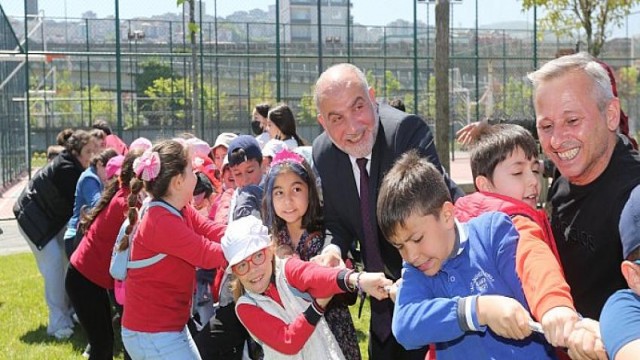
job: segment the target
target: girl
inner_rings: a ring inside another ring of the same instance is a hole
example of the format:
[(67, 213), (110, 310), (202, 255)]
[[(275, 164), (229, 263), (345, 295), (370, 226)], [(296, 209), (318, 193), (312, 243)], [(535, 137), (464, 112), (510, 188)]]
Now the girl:
[(217, 226), (201, 215), (189, 204), (196, 183), (191, 154), (187, 146), (170, 139), (154, 146), (134, 162), (135, 177), (132, 181), (129, 205), (135, 203), (143, 182), (145, 191), (153, 200), (164, 202), (182, 215), (177, 217), (172, 211), (161, 206), (150, 207), (141, 219), (134, 237), (130, 239), (132, 227), (138, 220), (137, 207), (130, 207), (128, 216), (130, 224), (122, 241), (122, 247), (132, 246), (130, 254), (131, 260), (147, 259), (159, 254), (167, 255), (162, 260), (146, 267), (128, 270), (124, 303), (125, 310), (122, 321), (122, 337), (125, 347), (133, 359), (151, 358), (158, 359), (201, 359), (186, 326), (190, 316), (192, 295), (194, 290), (195, 267), (214, 268), (223, 266), (224, 260), (219, 241), (225, 226)]
[(128, 205), (128, 200), (130, 192), (129, 183), (134, 176), (133, 167), (133, 162), (143, 152), (139, 150), (133, 150), (128, 153), (124, 160), (119, 180), (110, 182), (105, 189), (104, 193), (94, 208), (88, 213), (83, 215), (79, 225), (79, 231), (84, 233), (83, 239), (71, 257), (65, 283), (66, 289), (80, 322), (86, 333), (91, 347), (91, 358), (102, 359), (111, 359), (113, 355), (113, 331), (110, 299), (107, 291), (114, 288), (114, 282), (109, 273), (109, 267), (112, 251), (116, 237), (121, 225), (124, 221), (126, 212), (129, 208), (138, 205), (137, 199), (133, 198), (134, 203)]
[(96, 150), (96, 144), (88, 132), (81, 130), (70, 133), (66, 132), (61, 136), (65, 149), (55, 158), (33, 176), (17, 200), (13, 209), (21, 233), (25, 238), (35, 256), (38, 268), (44, 279), (45, 289), (45, 298), (49, 312), (47, 334), (60, 339), (69, 338), (73, 333), (72, 309), (64, 289), (65, 274), (68, 261), (64, 251), (63, 235), (65, 227), (73, 213), (76, 184), (81, 174), (87, 167)]
[(360, 289), (379, 299), (388, 297), (385, 287), (393, 283), (381, 273), (356, 273), (352, 270), (325, 267), (293, 257), (282, 259), (274, 256), (267, 229), (260, 220), (252, 216), (247, 216), (231, 223), (222, 241), (222, 245), (225, 257), (229, 263), (228, 270), (236, 276), (234, 287), (234, 295), (238, 317), (254, 339), (263, 346), (265, 359), (346, 359), (323, 317), (326, 307), (333, 295), (345, 292), (354, 292)]
[(268, 114), (267, 129), (272, 139), (283, 140), (289, 149), (294, 149), (297, 147), (306, 145), (305, 141), (299, 137), (296, 131), (296, 127), (294, 115), (288, 105), (282, 104), (270, 110)]
[(270, 109), (270, 105), (266, 103), (255, 105), (252, 115), (253, 116), (252, 123), (252, 128), (256, 134), (256, 138), (261, 148), (272, 138), (267, 130), (268, 120), (268, 113)]
[(109, 160), (117, 155), (115, 150), (108, 148), (92, 158), (89, 166), (81, 175), (76, 186), (73, 214), (67, 226), (64, 236), (65, 250), (68, 257), (70, 258), (72, 253), (78, 245), (76, 241), (76, 234), (79, 220), (82, 212), (94, 207), (99, 200), (103, 189), (103, 184), (107, 181), (106, 166)]
[[(266, 179), (265, 198), (262, 212), (265, 224), (269, 224), (273, 234), (274, 242), (281, 251), (283, 247), (289, 248), (298, 257), (302, 260), (307, 261), (321, 252), (324, 245), (324, 230), (320, 202), (314, 174), (300, 155), (284, 149), (274, 157), (273, 165)], [(345, 296), (339, 296), (331, 302), (325, 314), (325, 318), (337, 340), (346, 359), (361, 359), (356, 333), (351, 316), (349, 312)]]

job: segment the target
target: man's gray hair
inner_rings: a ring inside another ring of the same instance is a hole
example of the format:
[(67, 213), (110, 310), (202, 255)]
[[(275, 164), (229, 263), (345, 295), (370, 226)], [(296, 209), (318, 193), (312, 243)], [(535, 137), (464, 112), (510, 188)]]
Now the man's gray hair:
[(592, 56), (585, 52), (581, 52), (574, 54), (560, 57), (550, 61), (545, 64), (538, 70), (527, 75), (528, 78), (536, 89), (543, 83), (565, 75), (572, 71), (583, 71), (592, 81), (594, 85), (592, 95), (597, 104), (599, 111), (604, 112), (608, 103), (614, 98), (611, 82), (607, 72), (602, 65), (595, 60)]
[[(334, 87), (343, 85), (345, 81), (339, 77), (334, 76), (338, 73), (350, 72), (356, 75), (360, 84), (366, 93), (369, 88), (365, 73), (355, 65), (348, 63), (340, 63), (330, 67), (321, 74), (315, 84), (314, 96), (314, 100), (318, 113), (320, 113), (319, 104), (322, 96), (318, 88), (323, 85), (322, 92), (331, 91)], [(322, 84), (327, 82), (329, 82), (328, 84)]]

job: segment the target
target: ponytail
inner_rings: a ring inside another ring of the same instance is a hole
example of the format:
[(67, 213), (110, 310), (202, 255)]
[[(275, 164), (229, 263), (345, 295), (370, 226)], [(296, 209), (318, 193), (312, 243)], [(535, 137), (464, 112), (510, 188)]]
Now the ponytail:
[(131, 233), (134, 227), (138, 220), (139, 216), (138, 212), (139, 198), (139, 194), (143, 187), (143, 181), (135, 177), (131, 181), (130, 185), (131, 191), (129, 195), (127, 200), (129, 209), (127, 215), (129, 223), (125, 230), (125, 233), (118, 249), (118, 251), (122, 251), (126, 250), (129, 246), (129, 241)]

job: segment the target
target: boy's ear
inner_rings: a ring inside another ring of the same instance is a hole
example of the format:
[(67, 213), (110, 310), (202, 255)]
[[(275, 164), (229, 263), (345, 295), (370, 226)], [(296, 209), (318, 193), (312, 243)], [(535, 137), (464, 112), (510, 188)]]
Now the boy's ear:
[(633, 263), (633, 262), (624, 260), (621, 264), (621, 271), (627, 283), (630, 288), (636, 291), (640, 291), (640, 266)]
[(478, 175), (480, 176), (477, 176), (474, 182), (476, 187), (479, 191), (488, 192), (492, 192), (493, 186), (490, 180), (486, 177), (482, 175)]
[(454, 224), (454, 212), (455, 208), (452, 202), (448, 201), (446, 201), (443, 205), (440, 213), (440, 217), (443, 222), (447, 224), (452, 225)]

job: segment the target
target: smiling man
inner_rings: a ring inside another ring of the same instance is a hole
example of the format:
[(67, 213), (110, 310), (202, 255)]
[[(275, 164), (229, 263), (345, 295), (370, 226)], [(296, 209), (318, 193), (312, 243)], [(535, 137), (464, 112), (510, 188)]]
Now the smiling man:
[[(421, 156), (428, 158), (443, 175), (451, 196), (455, 199), (463, 194), (445, 172), (437, 155), (431, 131), (424, 120), (417, 116), (404, 113), (385, 104), (377, 104), (374, 89), (369, 88), (364, 73), (352, 64), (337, 64), (326, 70), (317, 80), (315, 92), (315, 101), (318, 111), (318, 121), (325, 131), (314, 141), (312, 153), (315, 165), (321, 178), (324, 200), (325, 225), (333, 243), (323, 251), (324, 256), (346, 257), (358, 245), (366, 271), (384, 271), (389, 278), (395, 281), (400, 278), (401, 258), (398, 252), (387, 242), (379, 231), (375, 213), (378, 189), (384, 174), (398, 157), (410, 149), (417, 149)], [(394, 307), (390, 300), (378, 301), (371, 298), (371, 332), (369, 350), (369, 359), (424, 359), (425, 350), (406, 352), (391, 335), (391, 315)]]
[(613, 94), (609, 78), (604, 68), (585, 52), (554, 59), (529, 76), (534, 86), (534, 101), (538, 135), (544, 154), (552, 160), (561, 176), (554, 181), (549, 193), (551, 204), (551, 223), (562, 265), (575, 302), (576, 310), (585, 317), (598, 319), (606, 299), (618, 289), (627, 288), (619, 267), (622, 251), (619, 229), (620, 215), (632, 191), (640, 182), (640, 156), (631, 147), (627, 140), (617, 134), (620, 115), (620, 102)]

